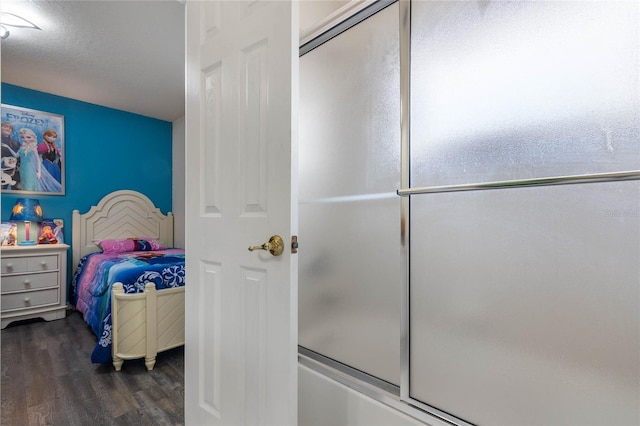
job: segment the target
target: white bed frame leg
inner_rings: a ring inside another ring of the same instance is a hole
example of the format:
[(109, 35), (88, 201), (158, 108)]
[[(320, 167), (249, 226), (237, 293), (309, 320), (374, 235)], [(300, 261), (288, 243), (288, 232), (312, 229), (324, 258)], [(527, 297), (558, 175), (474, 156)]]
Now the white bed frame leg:
[(145, 364), (148, 371), (152, 370), (155, 364), (158, 350), (157, 327), (158, 329), (158, 316), (157, 291), (154, 284), (149, 282), (145, 284), (145, 288), (147, 312), (146, 333), (146, 349)]
[(151, 358), (145, 358), (145, 365), (147, 369), (147, 370), (151, 371), (154, 367), (156, 361), (156, 357), (155, 356)]
[(113, 356), (113, 365), (116, 371), (120, 371), (122, 367), (124, 360), (118, 357)]
[(147, 370), (152, 370), (155, 365), (158, 348), (157, 335), (157, 291), (153, 283), (147, 282), (143, 293), (125, 295), (123, 285), (119, 283), (114, 284), (112, 292), (112, 354), (113, 364), (116, 371), (120, 371), (124, 360), (144, 357)]

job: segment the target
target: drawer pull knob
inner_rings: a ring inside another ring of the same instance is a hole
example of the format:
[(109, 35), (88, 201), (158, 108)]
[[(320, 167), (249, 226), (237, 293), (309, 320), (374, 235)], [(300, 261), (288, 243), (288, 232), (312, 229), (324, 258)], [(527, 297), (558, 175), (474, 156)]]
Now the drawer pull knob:
[(31, 304), (30, 303), (30, 299), (29, 297), (25, 297), (24, 301), (25, 305)]
[(7, 263), (6, 266), (7, 269), (11, 269), (13, 268), (13, 264), (11, 263)]
[(47, 262), (46, 264), (46, 261), (42, 260), (44, 261), (41, 261), (41, 265), (44, 266), (46, 266)]
[(29, 279), (25, 279), (24, 281), (24, 285), (26, 286), (30, 286), (31, 283)]

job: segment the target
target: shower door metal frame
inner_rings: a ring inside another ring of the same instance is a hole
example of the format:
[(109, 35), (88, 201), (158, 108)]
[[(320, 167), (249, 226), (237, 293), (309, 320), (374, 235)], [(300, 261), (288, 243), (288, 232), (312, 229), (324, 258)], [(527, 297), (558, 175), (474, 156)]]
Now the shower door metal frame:
[(470, 424), (459, 418), (412, 398), (410, 394), (410, 256), (410, 197), (400, 191), (404, 189), (411, 192), (410, 169), (410, 161), (411, 97), (411, 0), (400, 0), (399, 26), (400, 34), (400, 87), (401, 121), (400, 125), (401, 137), (401, 188), (397, 192), (401, 199), (401, 227), (403, 267), (401, 305), (401, 365), (400, 398), (402, 402), (427, 413), (430, 417), (446, 424), (452, 424), (462, 426), (471, 426)]

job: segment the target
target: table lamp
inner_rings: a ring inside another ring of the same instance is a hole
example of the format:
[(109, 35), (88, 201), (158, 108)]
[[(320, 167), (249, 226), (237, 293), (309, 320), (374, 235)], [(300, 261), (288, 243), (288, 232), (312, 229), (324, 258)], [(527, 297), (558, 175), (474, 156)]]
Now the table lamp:
[(36, 241), (30, 239), (30, 222), (40, 222), (43, 218), (43, 212), (38, 200), (25, 198), (18, 198), (12, 210), (10, 221), (21, 221), (25, 222), (25, 240), (18, 243), (18, 245), (35, 245)]

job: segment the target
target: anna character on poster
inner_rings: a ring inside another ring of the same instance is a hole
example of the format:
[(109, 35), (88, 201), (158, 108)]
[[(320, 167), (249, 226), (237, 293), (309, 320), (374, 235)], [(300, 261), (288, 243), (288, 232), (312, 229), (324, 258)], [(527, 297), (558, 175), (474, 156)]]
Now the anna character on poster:
[(48, 129), (43, 132), (43, 141), (37, 146), (37, 150), (42, 160), (42, 163), (47, 170), (55, 180), (61, 183), (61, 158), (62, 156), (56, 144), (56, 140), (58, 136), (56, 130)]

